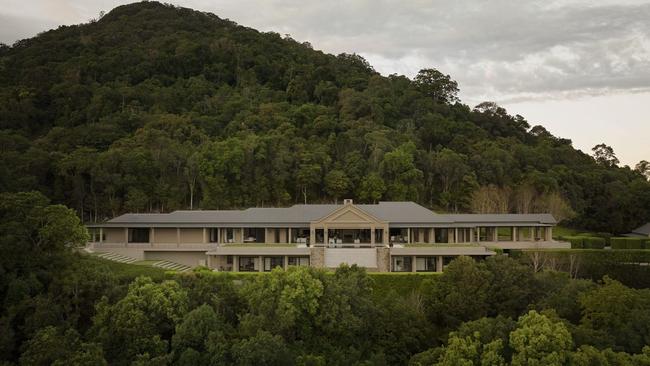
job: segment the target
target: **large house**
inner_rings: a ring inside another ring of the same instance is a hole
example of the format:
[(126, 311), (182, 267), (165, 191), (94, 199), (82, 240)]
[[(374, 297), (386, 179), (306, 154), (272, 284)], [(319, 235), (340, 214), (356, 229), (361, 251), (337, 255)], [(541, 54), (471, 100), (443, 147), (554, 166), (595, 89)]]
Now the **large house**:
[(366, 267), (369, 271), (394, 272), (425, 272), (442, 271), (445, 265), (455, 257), (463, 255), (481, 258), (494, 255), (497, 248), (503, 250), (531, 248), (567, 248), (569, 244), (552, 241), (552, 227), (557, 223), (551, 214), (437, 214), (413, 202), (381, 202), (377, 204), (353, 204), (352, 200), (345, 200), (343, 204), (319, 204), (299, 205), (283, 208), (252, 208), (241, 210), (176, 211), (164, 214), (125, 214), (101, 224), (88, 225), (92, 233), (91, 251), (110, 252), (142, 260), (166, 260), (190, 266), (204, 265), (219, 271), (269, 271), (277, 266), (306, 265), (321, 268), (334, 268), (344, 263)]

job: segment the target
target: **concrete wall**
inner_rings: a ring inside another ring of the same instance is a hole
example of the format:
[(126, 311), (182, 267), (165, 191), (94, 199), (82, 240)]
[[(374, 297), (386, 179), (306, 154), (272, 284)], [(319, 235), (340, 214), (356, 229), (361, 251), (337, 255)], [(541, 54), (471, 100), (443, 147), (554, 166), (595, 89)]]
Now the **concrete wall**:
[(154, 243), (177, 243), (177, 228), (156, 228), (154, 234)]
[(356, 249), (348, 248), (325, 248), (324, 263), (325, 267), (330, 268), (337, 268), (341, 263), (346, 263), (349, 265), (357, 264), (359, 266), (369, 268), (377, 268), (377, 250), (374, 248), (360, 248)]
[(165, 260), (193, 267), (198, 266), (200, 260), (205, 260), (207, 264), (207, 255), (203, 252), (194, 252), (164, 251), (148, 251), (144, 253), (144, 260)]
[(203, 243), (203, 229), (201, 228), (193, 228), (191, 229), (181, 229), (181, 244), (186, 243)]
[(105, 234), (105, 238), (104, 242), (107, 243), (124, 243), (125, 241), (125, 236), (124, 229), (122, 228), (105, 228), (104, 227), (103, 232)]

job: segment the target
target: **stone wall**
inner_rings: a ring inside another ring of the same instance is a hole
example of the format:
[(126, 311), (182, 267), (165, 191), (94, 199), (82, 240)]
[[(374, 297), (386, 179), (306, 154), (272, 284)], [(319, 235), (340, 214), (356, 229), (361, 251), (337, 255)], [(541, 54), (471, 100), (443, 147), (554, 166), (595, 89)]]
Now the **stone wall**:
[(323, 268), (325, 263), (325, 248), (310, 248), (310, 266), (316, 268)]
[(390, 270), (390, 248), (377, 248), (377, 271), (380, 272), (389, 272)]

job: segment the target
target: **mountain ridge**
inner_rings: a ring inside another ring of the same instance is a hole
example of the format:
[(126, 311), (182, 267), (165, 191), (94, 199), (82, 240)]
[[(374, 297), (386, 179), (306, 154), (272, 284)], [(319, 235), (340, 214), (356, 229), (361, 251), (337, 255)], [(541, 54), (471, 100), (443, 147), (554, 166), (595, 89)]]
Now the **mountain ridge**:
[(473, 109), (457, 101), (456, 82), (434, 69), (425, 70), (412, 80), (399, 75), (381, 76), (362, 58), (352, 54), (330, 55), (277, 33), (256, 31), (211, 14), (154, 2), (142, 2), (117, 7), (95, 22), (58, 28), (0, 49), (0, 95), (6, 102), (0, 109), (0, 144), (3, 148), (1, 191), (40, 190), (53, 200), (74, 207), (85, 221), (96, 221), (127, 211), (166, 211), (183, 208), (220, 208), (285, 205), (297, 202), (326, 202), (349, 196), (365, 202), (384, 200), (413, 200), (442, 211), (509, 212), (552, 212), (572, 225), (599, 231), (626, 232), (650, 219), (650, 184), (637, 172), (616, 166), (605, 148), (599, 161), (571, 147), (571, 141), (553, 136), (541, 126), (530, 126), (522, 116), (511, 116), (495, 103), (483, 103)]

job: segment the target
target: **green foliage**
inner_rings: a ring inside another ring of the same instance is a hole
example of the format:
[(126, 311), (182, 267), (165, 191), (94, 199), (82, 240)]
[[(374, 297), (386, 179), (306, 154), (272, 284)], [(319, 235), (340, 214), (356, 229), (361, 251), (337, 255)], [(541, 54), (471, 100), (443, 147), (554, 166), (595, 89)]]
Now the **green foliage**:
[(650, 240), (645, 238), (625, 237), (612, 237), (610, 240), (612, 249), (650, 249)]
[(454, 328), (464, 321), (476, 319), (487, 315), (488, 309), (487, 300), (489, 296), (489, 272), (469, 257), (460, 257), (448, 265), (443, 273), (434, 280), (428, 280), (423, 285), (423, 293), (429, 317), (435, 324)]
[(650, 186), (642, 169), (619, 168), (604, 144), (594, 159), (571, 147), (571, 141), (555, 137), (540, 126), (531, 127), (522, 116), (513, 116), (491, 101), (472, 108), (458, 102), (458, 85), (451, 77), (431, 68), (422, 69), (413, 80), (400, 76), (380, 76), (360, 55), (329, 55), (277, 33), (262, 33), (210, 14), (153, 2), (143, 2), (117, 7), (96, 22), (59, 28), (2, 49), (0, 76), (0, 144), (3, 148), (0, 164), (0, 191), (35, 190), (74, 209), (83, 221), (100, 221), (127, 211), (142, 212), (203, 208), (233, 208), (334, 201), (346, 195), (359, 201), (412, 200), (445, 211), (470, 211), (474, 194), (496, 186), (505, 193), (500, 210), (507, 212), (549, 211), (572, 226), (624, 234), (650, 218)]
[(579, 300), (583, 311), (580, 327), (584, 328), (590, 332), (595, 339), (589, 340), (597, 344), (632, 353), (640, 352), (644, 346), (650, 342), (650, 315), (647, 310), (650, 306), (650, 291), (646, 289), (638, 290), (628, 288), (618, 282), (605, 277), (603, 285), (583, 293)]
[(236, 364), (244, 366), (277, 366), (292, 365), (293, 363), (288, 349), (283, 338), (265, 331), (258, 331), (256, 335), (238, 342), (233, 345), (233, 355)]
[(561, 366), (566, 363), (567, 357), (573, 346), (571, 334), (563, 323), (558, 321), (554, 321), (545, 316), (534, 311), (530, 311), (529, 313), (519, 318), (517, 325), (517, 329), (510, 333), (510, 345), (514, 351), (512, 361), (513, 366), (521, 365), (532, 366), (542, 365), (555, 366)]
[(93, 320), (93, 326), (91, 331), (95, 339), (102, 344), (109, 362), (117, 364), (125, 364), (136, 357), (144, 357), (151, 360), (167, 358), (167, 345), (172, 336), (176, 325), (187, 311), (187, 293), (175, 281), (165, 281), (159, 284), (146, 277), (138, 277), (130, 286), (126, 296), (114, 304), (110, 304), (105, 298), (97, 304), (97, 312)]
[(560, 239), (563, 240), (570, 241), (572, 249), (604, 249), (608, 241), (605, 238), (592, 236), (565, 236)]

